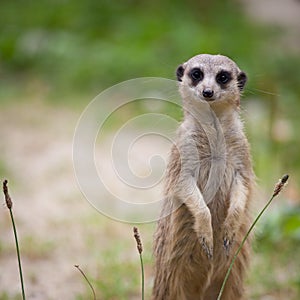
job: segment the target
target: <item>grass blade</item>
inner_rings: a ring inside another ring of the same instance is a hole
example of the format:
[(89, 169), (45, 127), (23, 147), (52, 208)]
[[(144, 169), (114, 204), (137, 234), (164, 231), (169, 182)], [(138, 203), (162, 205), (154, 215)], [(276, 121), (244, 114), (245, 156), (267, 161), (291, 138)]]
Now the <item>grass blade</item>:
[(92, 291), (93, 295), (93, 299), (96, 300), (96, 294), (94, 289), (92, 285), (89, 280), (85, 274), (81, 269), (79, 266), (80, 265), (75, 265), (75, 266), (79, 271), (85, 279)]

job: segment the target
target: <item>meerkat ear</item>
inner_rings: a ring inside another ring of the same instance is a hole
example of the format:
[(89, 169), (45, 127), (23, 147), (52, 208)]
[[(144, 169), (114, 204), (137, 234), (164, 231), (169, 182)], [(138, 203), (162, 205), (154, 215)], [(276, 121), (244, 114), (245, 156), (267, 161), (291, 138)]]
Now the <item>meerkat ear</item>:
[(238, 86), (241, 92), (243, 90), (245, 85), (247, 81), (247, 76), (244, 72), (240, 72), (238, 75), (237, 79), (238, 83)]
[(182, 80), (182, 78), (184, 74), (184, 69), (183, 65), (179, 65), (176, 71), (177, 80), (181, 82)]

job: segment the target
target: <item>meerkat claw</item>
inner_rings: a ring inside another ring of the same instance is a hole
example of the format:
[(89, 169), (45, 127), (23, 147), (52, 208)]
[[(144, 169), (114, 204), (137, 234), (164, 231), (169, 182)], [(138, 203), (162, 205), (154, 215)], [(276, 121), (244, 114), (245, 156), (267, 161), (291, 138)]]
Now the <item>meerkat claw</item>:
[(231, 243), (229, 239), (225, 238), (224, 239), (223, 244), (225, 249), (228, 255), (230, 249)]
[(234, 238), (235, 234), (234, 234), (231, 236), (230, 236), (227, 234), (226, 234), (223, 240), (223, 245), (228, 256), (230, 251), (230, 250), (234, 242)]
[(207, 255), (208, 259), (212, 259), (213, 255), (213, 247), (208, 245), (208, 244), (205, 238), (203, 237), (201, 238), (200, 239), (202, 248), (206, 255)]

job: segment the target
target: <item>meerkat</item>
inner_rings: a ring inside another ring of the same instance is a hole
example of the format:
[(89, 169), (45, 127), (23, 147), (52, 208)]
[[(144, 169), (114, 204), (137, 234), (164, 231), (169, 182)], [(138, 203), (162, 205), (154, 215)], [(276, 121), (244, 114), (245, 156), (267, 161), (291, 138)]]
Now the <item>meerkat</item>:
[[(155, 267), (152, 300), (216, 300), (224, 278), (233, 256), (251, 224), (250, 208), (254, 184), (254, 175), (252, 167), (249, 146), (240, 116), (240, 96), (248, 77), (232, 60), (225, 56), (219, 55), (199, 54), (178, 67), (176, 73), (183, 104), (184, 119), (178, 129), (171, 151), (165, 177), (163, 206), (154, 237), (154, 249)], [(244, 279), (249, 260), (252, 239), (248, 239), (236, 260), (224, 290), (222, 300), (244, 299)]]

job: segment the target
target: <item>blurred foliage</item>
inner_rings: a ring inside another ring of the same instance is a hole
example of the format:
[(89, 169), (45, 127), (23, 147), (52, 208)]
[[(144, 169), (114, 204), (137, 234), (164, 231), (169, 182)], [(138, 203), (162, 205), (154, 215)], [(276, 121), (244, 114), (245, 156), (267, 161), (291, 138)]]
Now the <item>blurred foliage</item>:
[[(250, 138), (256, 141), (260, 139), (262, 143), (255, 142), (253, 148), (258, 176), (264, 178), (270, 170), (265, 167), (275, 161), (275, 173), (288, 172), (292, 169), (295, 176), (300, 179), (300, 157), (298, 153), (300, 143), (297, 133), (293, 130), (300, 126), (298, 115), (300, 88), (298, 81), (300, 74), (300, 59), (298, 54), (288, 52), (280, 42), (280, 38), (284, 33), (274, 26), (268, 27), (256, 24), (246, 16), (237, 0), (188, 1), (184, 2), (179, 0), (151, 1), (124, 0), (120, 1), (81, 1), (75, 0), (53, 1), (47, 0), (22, 2), (1, 0), (0, 21), (1, 30), (0, 41), (0, 101), (11, 101), (11, 99), (47, 99), (52, 103), (70, 103), (82, 102), (87, 95), (91, 98), (106, 88), (121, 81), (144, 76), (156, 76), (176, 79), (174, 73), (177, 65), (198, 53), (221, 53), (229, 56), (236, 60), (242, 69), (247, 71), (249, 80), (245, 93), (245, 99), (257, 99), (259, 110), (266, 112), (260, 121), (253, 124), (254, 132), (249, 128)], [(285, 122), (286, 132), (278, 124), (278, 120)], [(272, 183), (274, 178), (269, 178)]]
[(271, 61), (267, 53), (272, 32), (251, 23), (241, 12), (237, 1), (222, 0), (204, 1), (191, 1), (184, 2), (177, 0), (155, 1), (138, 1), (134, 0), (114, 1), (51, 1), (47, 0), (22, 2), (3, 0), (1, 4), (0, 17), (0, 25), (2, 29), (0, 40), (0, 65), (4, 86), (12, 82), (17, 85), (23, 81), (33, 80), (46, 91), (67, 89), (74, 92), (91, 89), (97, 91), (102, 88), (127, 79), (144, 76), (154, 76), (174, 78), (174, 70), (178, 64), (195, 54), (209, 52), (226, 54), (234, 58), (247, 70), (254, 73), (261, 69), (259, 61)]
[(297, 208), (281, 207), (282, 208), (272, 213), (267, 221), (263, 222), (263, 230), (258, 234), (257, 239), (258, 245), (262, 242), (273, 247), (283, 248), (288, 246), (287, 243), (296, 243), (300, 248), (300, 207)]
[(8, 293), (4, 292), (0, 292), (0, 300), (22, 300), (22, 296), (20, 294), (13, 296), (8, 295)]

